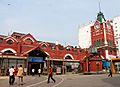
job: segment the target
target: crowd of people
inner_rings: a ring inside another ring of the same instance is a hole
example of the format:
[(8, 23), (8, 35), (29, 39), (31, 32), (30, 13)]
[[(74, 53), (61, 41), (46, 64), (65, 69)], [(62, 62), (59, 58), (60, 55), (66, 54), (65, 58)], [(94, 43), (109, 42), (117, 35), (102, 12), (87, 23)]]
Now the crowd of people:
[[(13, 85), (15, 81), (15, 76), (19, 77), (18, 78), (18, 85), (23, 85), (23, 82), (24, 70), (21, 64), (17, 69), (17, 71), (14, 67), (14, 66), (11, 67), (8, 72), (9, 72), (9, 85)], [(50, 81), (51, 78), (54, 82), (55, 83), (56, 82), (54, 78), (53, 77), (53, 68), (54, 67), (50, 66), (48, 72), (48, 78), (47, 83), (51, 82)], [(33, 68), (31, 69), (32, 75), (33, 77), (35, 74), (35, 69)], [(38, 74), (40, 78), (41, 71), (40, 67), (38, 70)]]

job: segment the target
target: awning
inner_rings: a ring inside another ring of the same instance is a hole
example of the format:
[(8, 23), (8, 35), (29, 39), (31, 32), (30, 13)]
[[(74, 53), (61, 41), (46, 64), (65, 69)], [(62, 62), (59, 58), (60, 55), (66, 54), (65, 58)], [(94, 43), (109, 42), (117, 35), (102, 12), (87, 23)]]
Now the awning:
[(76, 62), (80, 62), (80, 60), (76, 60), (68, 59), (53, 59), (49, 58), (51, 59), (47, 59), (45, 60), (57, 61), (67, 61)]
[(0, 55), (0, 58), (4, 58), (13, 59), (27, 59), (27, 57), (17, 56), (4, 55)]

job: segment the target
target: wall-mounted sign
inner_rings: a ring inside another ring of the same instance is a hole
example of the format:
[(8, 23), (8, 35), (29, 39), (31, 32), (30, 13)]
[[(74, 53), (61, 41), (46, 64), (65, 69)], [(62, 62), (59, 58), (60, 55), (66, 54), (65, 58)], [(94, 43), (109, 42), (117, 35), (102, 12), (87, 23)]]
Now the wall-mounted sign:
[(44, 62), (43, 57), (29, 57), (28, 60), (28, 62)]

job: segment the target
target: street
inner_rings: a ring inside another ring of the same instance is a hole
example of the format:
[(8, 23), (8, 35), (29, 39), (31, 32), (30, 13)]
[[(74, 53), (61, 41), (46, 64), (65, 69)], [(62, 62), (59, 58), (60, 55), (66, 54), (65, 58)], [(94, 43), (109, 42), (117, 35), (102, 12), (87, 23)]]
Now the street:
[(55, 75), (54, 77), (56, 81), (56, 83), (55, 83), (51, 80), (49, 84), (47, 84), (47, 76), (43, 76), (43, 74), (40, 78), (38, 75), (34, 76), (24, 76), (24, 84), (19, 86), (18, 85), (18, 79), (17, 76), (14, 84), (15, 85), (9, 86), (8, 81), (8, 77), (0, 77), (0, 87), (119, 87), (120, 85), (120, 75), (118, 74), (113, 75), (113, 77), (107, 77), (107, 74), (93, 75), (85, 75), (73, 74), (70, 74), (66, 75)]

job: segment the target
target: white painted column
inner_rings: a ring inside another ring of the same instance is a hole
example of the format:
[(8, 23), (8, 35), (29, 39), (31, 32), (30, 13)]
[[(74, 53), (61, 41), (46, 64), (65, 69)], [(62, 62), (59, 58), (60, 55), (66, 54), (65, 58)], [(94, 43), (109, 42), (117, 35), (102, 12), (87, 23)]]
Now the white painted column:
[(106, 59), (110, 60), (108, 52), (108, 50), (105, 50)]
[(106, 47), (108, 45), (106, 35), (105, 24), (106, 23), (103, 23), (104, 33), (104, 38), (105, 42), (104, 43)]

